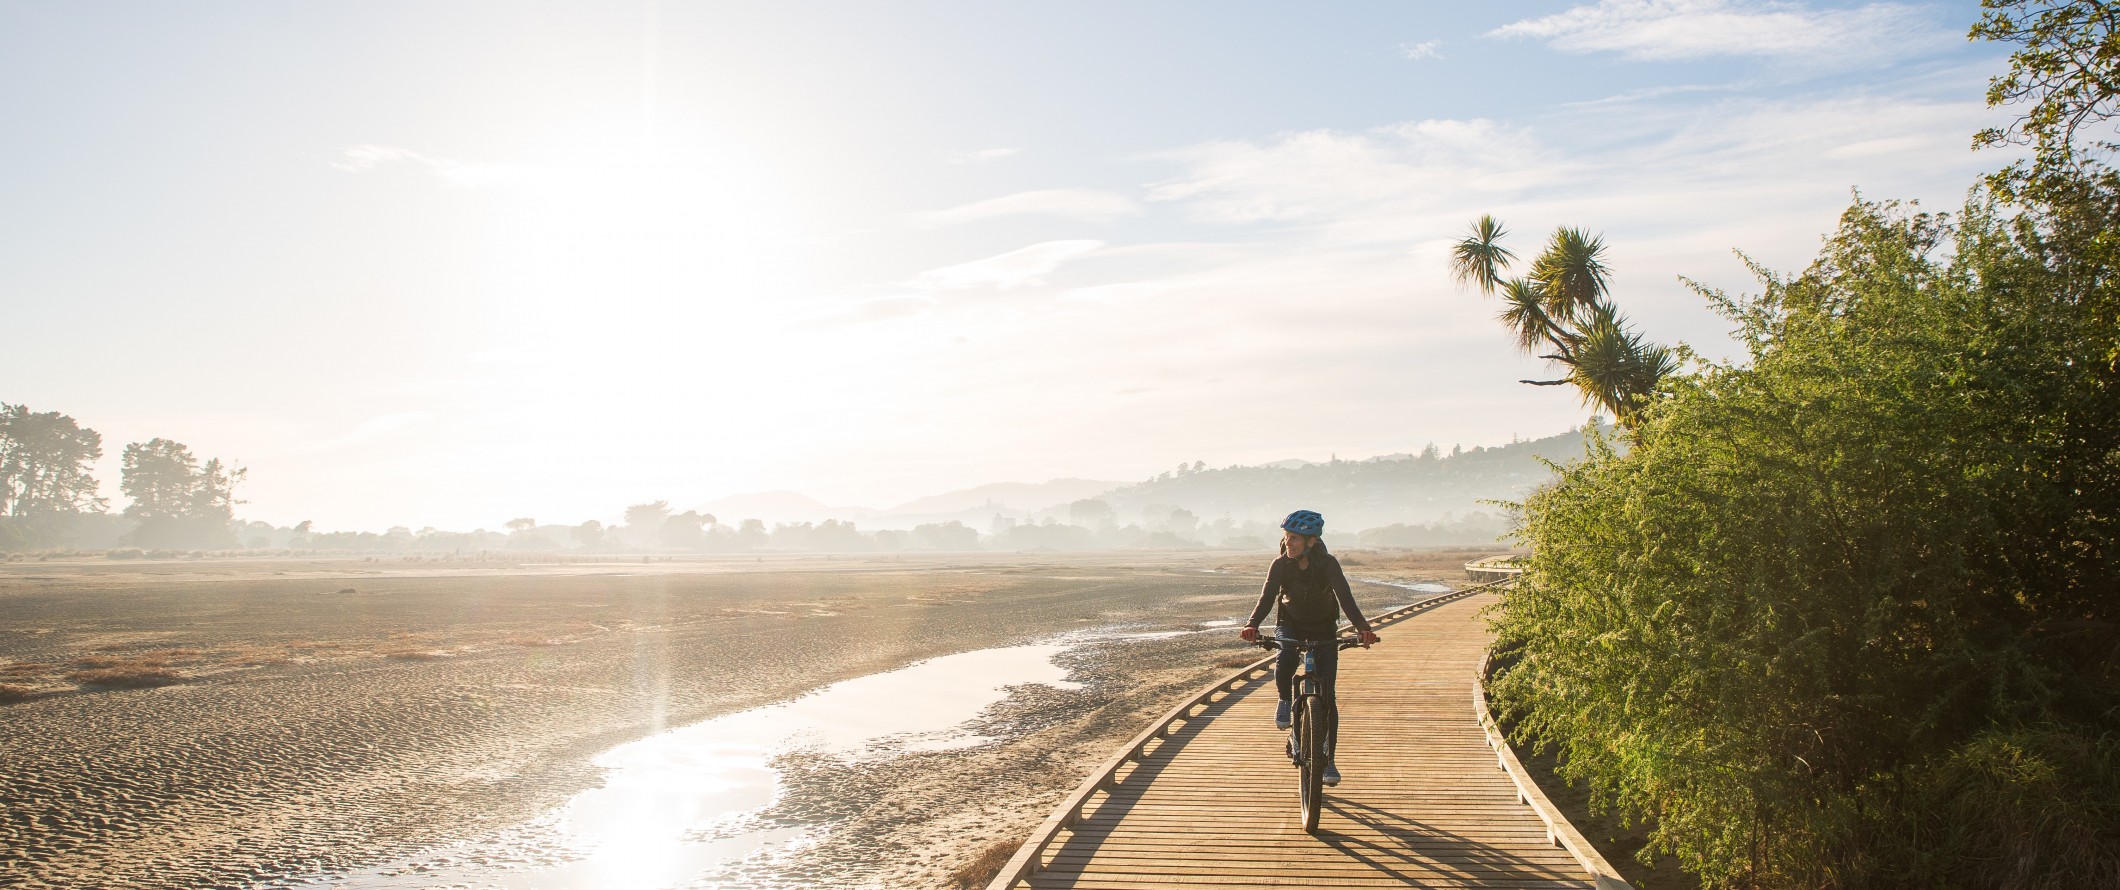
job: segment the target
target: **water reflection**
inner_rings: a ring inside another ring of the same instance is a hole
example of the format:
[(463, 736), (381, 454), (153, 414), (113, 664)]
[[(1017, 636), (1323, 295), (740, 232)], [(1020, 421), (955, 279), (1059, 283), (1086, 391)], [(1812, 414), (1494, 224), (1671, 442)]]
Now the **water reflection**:
[(968, 747), (992, 741), (969, 730), (972, 721), (1007, 695), (1007, 687), (1031, 683), (1076, 690), (1053, 658), (1088, 635), (1054, 642), (965, 652), (834, 684), (787, 702), (706, 720), (613, 748), (592, 761), (606, 771), (604, 785), (581, 793), (553, 813), (514, 831), (363, 872), (320, 877), (294, 886), (393, 890), (440, 887), (530, 890), (648, 890), (697, 884), (722, 868), (754, 857), (801, 847), (828, 827), (791, 828), (763, 823), (758, 817), (779, 794), (780, 776), (773, 759), (792, 752), (828, 755), (851, 761)]

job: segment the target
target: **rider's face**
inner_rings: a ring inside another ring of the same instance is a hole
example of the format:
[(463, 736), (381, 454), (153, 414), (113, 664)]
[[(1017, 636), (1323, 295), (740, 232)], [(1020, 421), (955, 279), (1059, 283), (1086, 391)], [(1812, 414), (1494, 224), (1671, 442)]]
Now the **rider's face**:
[(1307, 549), (1309, 537), (1290, 531), (1286, 531), (1284, 535), (1284, 548), (1287, 555), (1293, 558), (1300, 558)]

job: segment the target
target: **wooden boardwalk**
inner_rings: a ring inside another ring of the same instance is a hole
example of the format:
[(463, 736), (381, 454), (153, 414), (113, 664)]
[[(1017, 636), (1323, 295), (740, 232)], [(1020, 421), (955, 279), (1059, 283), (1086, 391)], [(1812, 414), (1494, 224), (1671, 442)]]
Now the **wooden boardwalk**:
[(1579, 858), (1562, 848), (1499, 763), (1474, 712), (1474, 677), (1490, 635), (1478, 613), (1494, 596), (1481, 592), (1413, 612), (1380, 629), (1383, 645), (1342, 653), (1339, 698), (1343, 712), (1337, 762), (1346, 780), (1328, 792), (1316, 834), (1301, 830), (1294, 769), (1281, 753), (1286, 735), (1271, 724), (1275, 695), (1270, 667), (1230, 681), (1220, 695), (1181, 709), (1162, 736), (1147, 732), (1116, 759), (1111, 781), (1091, 782), (1047, 824), (1048, 841), (1034, 836), (992, 887), (1158, 889), (1188, 887), (1596, 887)]

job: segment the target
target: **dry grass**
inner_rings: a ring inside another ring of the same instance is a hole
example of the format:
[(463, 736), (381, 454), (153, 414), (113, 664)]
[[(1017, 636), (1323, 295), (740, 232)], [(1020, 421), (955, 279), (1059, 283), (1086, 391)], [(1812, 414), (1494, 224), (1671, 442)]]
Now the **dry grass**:
[(231, 650), (227, 658), (229, 664), (240, 666), (250, 666), (284, 664), (291, 663), (292, 658), (285, 650), (270, 646), (249, 646)]
[(314, 653), (360, 648), (358, 644), (344, 641), (318, 640), (296, 640), (283, 644), (285, 648), (292, 650), (302, 650)]
[(134, 660), (130, 658), (112, 655), (93, 655), (74, 659), (73, 663), (75, 667), (87, 669), (110, 668), (132, 664)]
[(995, 842), (978, 854), (975, 858), (956, 869), (951, 876), (955, 887), (965, 890), (987, 886), (999, 873), (1021, 846), (1020, 842), (1010, 841)]
[(503, 641), (507, 644), (522, 647), (546, 647), (560, 645), (563, 641), (550, 637), (527, 634), (508, 637)]
[(0, 683), (0, 704), (11, 704), (29, 700), (38, 696), (38, 690), (34, 687), (28, 685), (11, 683)]
[(0, 666), (0, 676), (16, 677), (36, 675), (46, 673), (54, 669), (52, 665), (35, 662), (11, 662)]
[(65, 674), (64, 678), (85, 687), (120, 688), (140, 688), (175, 684), (189, 679), (185, 674), (171, 667), (171, 660), (193, 661), (203, 654), (202, 650), (186, 648), (166, 648), (139, 652), (128, 656), (110, 655), (89, 655), (74, 659), (72, 663), (76, 670)]
[(65, 679), (81, 685), (111, 688), (140, 688), (160, 686), (183, 682), (186, 678), (182, 673), (158, 664), (141, 663), (124, 666), (73, 671), (65, 675)]

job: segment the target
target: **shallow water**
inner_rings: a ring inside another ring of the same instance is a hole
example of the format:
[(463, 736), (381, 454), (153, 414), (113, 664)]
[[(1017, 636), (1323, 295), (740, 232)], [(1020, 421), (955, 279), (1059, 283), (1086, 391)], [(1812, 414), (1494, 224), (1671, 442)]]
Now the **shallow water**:
[(774, 759), (789, 753), (824, 755), (858, 763), (907, 753), (965, 748), (993, 741), (969, 728), (982, 712), (1006, 698), (1010, 687), (1031, 683), (1076, 690), (1054, 658), (1082, 643), (1160, 637), (1163, 633), (1092, 631), (1034, 644), (964, 652), (830, 685), (785, 702), (705, 720), (610, 749), (591, 761), (606, 771), (604, 785), (580, 793), (562, 807), (526, 825), (495, 836), (442, 848), (377, 868), (265, 885), (272, 887), (323, 887), (376, 890), (447, 887), (525, 890), (648, 890), (671, 887), (744, 885), (731, 867), (814, 843), (831, 826), (788, 827), (764, 824), (758, 816), (775, 801), (782, 781)]

